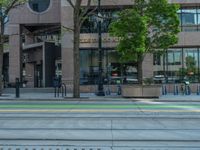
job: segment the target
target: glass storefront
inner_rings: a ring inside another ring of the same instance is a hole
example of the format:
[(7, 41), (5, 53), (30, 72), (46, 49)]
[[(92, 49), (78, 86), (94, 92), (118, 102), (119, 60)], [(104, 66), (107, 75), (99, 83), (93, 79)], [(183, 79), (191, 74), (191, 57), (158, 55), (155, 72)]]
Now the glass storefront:
[[(160, 55), (160, 57), (159, 58), (155, 56), (152, 58), (154, 58), (154, 77), (165, 77), (165, 82), (172, 83), (177, 83), (182, 82), (188, 80), (191, 82), (199, 82), (200, 70), (200, 60), (199, 55), (200, 57), (199, 48), (175, 48), (173, 49), (168, 49), (164, 55)], [(161, 63), (156, 63), (159, 59)]]
[[(152, 62), (154, 66), (153, 72), (154, 74), (154, 78), (157, 77), (162, 79), (162, 82), (173, 83), (178, 83), (187, 80), (191, 82), (200, 82), (200, 52), (199, 54), (200, 48), (172, 48), (167, 50), (164, 54), (154, 54)], [(132, 63), (119, 63), (119, 57), (116, 51), (112, 50), (104, 50), (103, 67), (103, 73), (104, 83), (116, 84), (118, 82), (125, 84), (126, 83), (137, 83), (137, 69), (136, 64)], [(81, 84), (94, 84), (98, 83), (98, 76), (99, 72), (98, 65), (98, 50), (80, 50), (81, 64), (81, 71)], [(192, 7), (183, 7), (177, 12), (180, 19), (180, 23), (181, 31), (191, 32), (200, 31), (200, 6), (194, 6)], [(108, 28), (112, 18), (117, 17), (118, 10), (114, 9), (106, 9), (102, 11), (103, 16), (109, 20), (104, 19), (102, 23), (102, 32), (108, 32)], [(97, 25), (95, 22), (95, 16), (90, 16), (84, 23), (81, 29), (81, 33), (97, 33)], [(160, 82), (158, 78), (159, 84)]]
[[(104, 50), (103, 65), (103, 76), (104, 84), (109, 84), (128, 83), (137, 82), (137, 70), (134, 63), (120, 63), (119, 60), (119, 56), (115, 50)], [(83, 85), (92, 84), (97, 84), (98, 82), (99, 77), (98, 58), (98, 50), (97, 50), (91, 49), (93, 50), (80, 50), (80, 84), (85, 84)]]
[[(154, 74), (154, 78), (155, 79), (160, 82), (157, 83), (179, 83), (187, 80), (194, 83), (200, 81), (200, 48), (171, 48), (166, 51), (165, 54), (154, 54), (152, 62), (154, 66), (153, 72)], [(136, 64), (132, 63), (120, 63), (119, 56), (115, 50), (104, 50), (103, 65), (103, 74), (104, 84), (116, 84), (120, 83), (124, 84), (129, 83), (137, 83), (137, 79), (138, 77)], [(82, 85), (86, 85), (97, 84), (99, 79), (98, 56), (98, 50), (90, 49), (92, 50), (80, 50), (80, 80)]]

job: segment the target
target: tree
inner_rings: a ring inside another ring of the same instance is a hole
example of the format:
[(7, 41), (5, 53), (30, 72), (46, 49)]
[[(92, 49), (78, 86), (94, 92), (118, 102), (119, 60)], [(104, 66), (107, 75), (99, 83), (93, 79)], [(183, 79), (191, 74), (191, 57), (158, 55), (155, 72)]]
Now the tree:
[(3, 84), (2, 79), (2, 75), (3, 59), (3, 47), (5, 40), (5, 34), (4, 29), (5, 31), (5, 25), (7, 22), (8, 18), (7, 18), (10, 11), (12, 9), (20, 5), (21, 5), (27, 1), (25, 0), (0, 0), (0, 26), (1, 24), (0, 31), (0, 97), (2, 94), (2, 88)]
[(159, 49), (159, 51), (164, 52), (168, 48), (178, 42), (178, 38), (177, 34), (179, 33), (179, 19), (177, 14), (178, 8), (179, 8), (177, 4), (170, 4), (165, 0), (135, 0), (132, 8), (126, 9), (120, 12), (118, 18), (114, 20), (110, 25), (109, 30), (111, 36), (119, 37), (119, 43), (117, 46), (117, 51), (119, 52), (122, 61), (133, 61), (137, 62), (138, 68), (138, 80), (139, 84), (142, 84), (143, 77), (142, 68), (142, 64), (145, 54), (150, 53), (156, 53)]
[(82, 4), (82, 0), (67, 0), (67, 1), (71, 6), (72, 7), (74, 12), (73, 15), (74, 27), (72, 30), (74, 34), (74, 49), (73, 47), (74, 54), (73, 59), (74, 57), (74, 74), (73, 91), (73, 95), (75, 98), (79, 98), (80, 96), (80, 63), (79, 48), (80, 42), (79, 44), (80, 38), (80, 29), (83, 23), (87, 18), (87, 17), (95, 11), (95, 8), (91, 10), (91, 1), (93, 0), (87, 0), (87, 3), (83, 8)]

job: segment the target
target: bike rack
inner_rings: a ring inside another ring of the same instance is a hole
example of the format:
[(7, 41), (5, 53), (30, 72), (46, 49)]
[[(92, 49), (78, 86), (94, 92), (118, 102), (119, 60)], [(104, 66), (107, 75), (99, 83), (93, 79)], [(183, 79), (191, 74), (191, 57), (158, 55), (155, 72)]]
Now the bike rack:
[(200, 85), (197, 85), (197, 95), (200, 95)]
[(58, 86), (54, 87), (54, 97), (59, 97), (61, 92), (62, 97), (67, 96), (67, 91), (66, 84), (63, 83)]
[(66, 84), (62, 83), (61, 88), (62, 97), (66, 96), (64, 97), (66, 97), (67, 95), (67, 91)]
[(117, 85), (117, 95), (121, 95), (122, 91), (121, 89), (121, 85)]
[(179, 95), (179, 92), (178, 85), (174, 85), (174, 95)]
[(168, 86), (164, 85), (162, 87), (162, 95), (167, 95), (168, 91), (167, 93), (167, 87)]
[(189, 85), (186, 85), (185, 88), (185, 95), (191, 95), (191, 90)]

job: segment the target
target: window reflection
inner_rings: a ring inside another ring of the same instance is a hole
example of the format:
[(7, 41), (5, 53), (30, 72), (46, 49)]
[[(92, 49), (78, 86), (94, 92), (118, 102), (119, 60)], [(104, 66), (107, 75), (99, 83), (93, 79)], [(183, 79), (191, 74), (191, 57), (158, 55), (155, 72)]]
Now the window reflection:
[[(120, 63), (119, 60), (119, 56), (116, 51), (112, 50), (104, 50), (103, 68), (103, 72), (104, 84), (113, 84), (124, 83), (122, 84), (131, 83), (136, 83), (137, 81), (137, 70), (134, 63)], [(80, 83), (83, 84), (97, 84), (98, 82), (99, 77), (98, 58), (98, 50), (80, 50)]]
[(168, 50), (168, 65), (181, 65), (181, 51), (177, 51), (176, 49), (176, 51), (172, 50)]
[[(113, 18), (114, 20), (117, 16), (118, 10), (114, 9), (102, 9), (101, 13), (104, 19), (103, 20), (101, 28), (101, 32), (107, 33), (108, 32), (108, 28)], [(97, 33), (98, 29), (97, 28), (97, 22), (96, 15), (91, 15), (90, 17), (85, 20), (81, 28), (81, 33)]]
[(191, 82), (199, 82), (199, 77), (200, 67), (199, 69), (200, 60), (199, 55), (200, 57), (199, 49), (197, 48), (172, 48), (167, 50), (166, 54), (162, 55), (160, 59), (161, 59), (161, 65), (157, 64), (153, 64), (155, 65), (154, 70), (154, 78), (160, 78), (161, 81), (161, 78), (163, 82), (174, 83), (181, 82), (185, 80), (189, 80)]
[(181, 27), (182, 31), (197, 31), (199, 30), (200, 18), (200, 11), (198, 7), (190, 7), (188, 8), (183, 8), (181, 9), (177, 12), (179, 16), (181, 24)]

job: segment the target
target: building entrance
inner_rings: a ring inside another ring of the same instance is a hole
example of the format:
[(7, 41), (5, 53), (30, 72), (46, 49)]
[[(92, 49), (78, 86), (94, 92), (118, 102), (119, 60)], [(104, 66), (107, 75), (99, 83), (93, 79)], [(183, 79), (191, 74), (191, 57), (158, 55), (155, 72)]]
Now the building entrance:
[(42, 70), (42, 64), (38, 64), (40, 65), (36, 65), (35, 68), (35, 76), (34, 74), (35, 78), (34, 76), (35, 80), (34, 83), (34, 87), (42, 87), (42, 78), (43, 80), (42, 76), (43, 77), (42, 73), (43, 75)]

